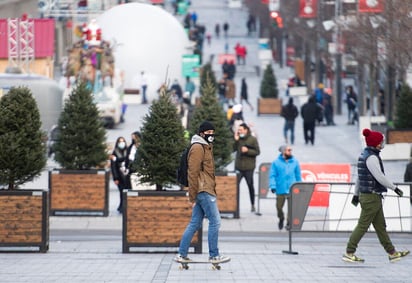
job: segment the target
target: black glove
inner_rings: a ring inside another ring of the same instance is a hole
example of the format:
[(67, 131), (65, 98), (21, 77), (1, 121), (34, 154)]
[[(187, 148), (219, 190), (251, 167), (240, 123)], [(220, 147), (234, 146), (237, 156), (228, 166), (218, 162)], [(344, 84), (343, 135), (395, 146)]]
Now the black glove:
[(276, 193), (276, 189), (272, 188), (271, 191), (274, 195)]
[(352, 197), (352, 199), (351, 203), (355, 206), (357, 206), (359, 202), (359, 196), (355, 195)]
[(402, 197), (403, 195), (403, 191), (396, 187), (394, 191), (399, 197)]

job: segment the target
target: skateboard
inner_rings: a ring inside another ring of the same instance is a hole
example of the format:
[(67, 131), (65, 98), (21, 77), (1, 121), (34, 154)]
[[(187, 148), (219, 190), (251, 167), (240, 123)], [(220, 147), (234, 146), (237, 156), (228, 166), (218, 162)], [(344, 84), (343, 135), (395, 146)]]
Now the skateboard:
[(180, 263), (179, 269), (182, 270), (188, 270), (190, 264), (211, 264), (213, 270), (220, 270), (221, 268), (220, 264), (225, 263), (230, 261), (230, 258), (227, 259), (227, 260), (216, 263), (213, 263), (209, 261), (193, 260), (189, 262), (174, 260), (179, 263)]

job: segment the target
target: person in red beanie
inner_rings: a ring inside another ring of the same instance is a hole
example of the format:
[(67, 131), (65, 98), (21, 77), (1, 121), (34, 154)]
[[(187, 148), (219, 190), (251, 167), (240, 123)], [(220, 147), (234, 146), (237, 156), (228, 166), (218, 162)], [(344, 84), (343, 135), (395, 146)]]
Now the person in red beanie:
[(356, 256), (355, 252), (359, 243), (371, 224), (373, 225), (380, 243), (388, 254), (389, 261), (394, 262), (399, 260), (410, 253), (408, 250), (404, 251), (397, 251), (393, 245), (386, 230), (386, 224), (382, 205), (383, 193), (387, 192), (387, 188), (393, 190), (399, 197), (403, 197), (403, 192), (384, 176), (384, 170), (382, 161), (379, 155), (380, 151), (384, 148), (385, 142), (385, 138), (382, 133), (368, 129), (364, 129), (362, 133), (365, 138), (366, 143), (366, 147), (361, 154), (358, 159), (357, 167), (358, 171), (358, 177), (355, 188), (355, 192), (351, 203), (356, 206), (360, 203), (361, 207), (361, 213), (356, 226), (351, 235), (347, 244), (346, 252), (341, 259), (348, 262), (364, 262), (364, 259)]

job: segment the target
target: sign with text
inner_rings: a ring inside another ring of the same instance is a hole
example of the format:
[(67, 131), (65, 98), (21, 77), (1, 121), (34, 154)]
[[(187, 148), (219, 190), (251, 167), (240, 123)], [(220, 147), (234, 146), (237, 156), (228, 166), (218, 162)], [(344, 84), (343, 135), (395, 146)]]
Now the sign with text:
[(199, 77), (200, 60), (200, 56), (196, 54), (192, 54), (194, 55), (183, 55), (182, 60), (182, 76), (185, 77)]
[[(302, 163), (301, 168), (302, 182), (331, 182), (335, 183), (344, 182), (346, 183), (351, 182), (351, 169), (350, 164), (322, 164)], [(328, 184), (317, 184), (314, 189), (314, 190), (309, 206), (329, 207), (329, 201), (330, 189)]]

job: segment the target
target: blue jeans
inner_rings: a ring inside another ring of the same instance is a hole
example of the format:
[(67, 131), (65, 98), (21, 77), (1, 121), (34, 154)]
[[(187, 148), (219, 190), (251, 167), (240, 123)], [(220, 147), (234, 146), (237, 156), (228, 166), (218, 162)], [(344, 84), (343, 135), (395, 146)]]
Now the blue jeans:
[(295, 122), (293, 121), (286, 121), (285, 119), (284, 130), (283, 128), (284, 136), (285, 140), (287, 140), (287, 132), (290, 131), (290, 140), (291, 144), (294, 144), (294, 128)]
[(196, 204), (193, 208), (192, 213), (192, 217), (183, 234), (181, 241), (180, 240), (179, 254), (186, 257), (187, 256), (189, 247), (192, 239), (197, 230), (201, 228), (205, 216), (209, 221), (208, 236), (209, 256), (212, 257), (219, 256), (218, 241), (218, 236), (221, 220), (219, 211), (217, 205), (217, 201), (216, 197), (209, 194), (205, 192), (202, 192), (197, 195)]

